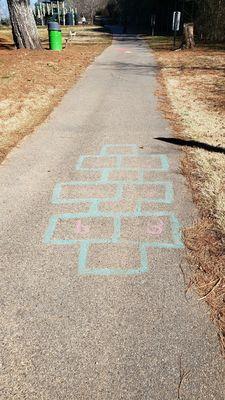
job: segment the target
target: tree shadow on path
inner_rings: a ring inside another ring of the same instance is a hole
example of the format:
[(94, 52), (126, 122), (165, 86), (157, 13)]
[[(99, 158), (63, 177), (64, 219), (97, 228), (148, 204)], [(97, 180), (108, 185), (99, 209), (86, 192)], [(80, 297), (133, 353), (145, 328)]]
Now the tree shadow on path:
[(157, 137), (153, 139), (180, 146), (185, 146), (193, 148), (198, 148), (206, 150), (210, 152), (225, 154), (225, 148), (220, 147), (211, 145), (206, 143), (193, 140), (187, 140), (175, 138)]

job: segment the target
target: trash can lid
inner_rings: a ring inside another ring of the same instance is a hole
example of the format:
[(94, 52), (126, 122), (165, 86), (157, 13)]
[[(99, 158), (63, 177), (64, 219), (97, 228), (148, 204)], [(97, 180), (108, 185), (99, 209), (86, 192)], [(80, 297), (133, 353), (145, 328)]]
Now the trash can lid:
[(59, 31), (61, 30), (60, 26), (58, 22), (48, 22), (48, 30), (52, 30)]

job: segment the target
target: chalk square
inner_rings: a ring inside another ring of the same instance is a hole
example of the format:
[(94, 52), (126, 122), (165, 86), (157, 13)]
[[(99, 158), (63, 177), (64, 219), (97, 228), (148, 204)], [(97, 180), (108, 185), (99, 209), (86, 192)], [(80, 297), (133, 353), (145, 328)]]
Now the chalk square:
[(183, 244), (181, 234), (181, 226), (178, 220), (174, 214), (170, 212), (160, 211), (162, 212), (149, 212), (141, 213), (137, 216), (129, 216), (121, 217), (120, 226), (120, 241), (128, 243), (142, 243), (146, 248), (150, 247), (163, 248), (183, 248)]
[(128, 183), (124, 184), (123, 189), (123, 199), (131, 199), (135, 197), (133, 193), (135, 188), (136, 197), (136, 201), (140, 204), (145, 203), (155, 203), (172, 204), (174, 197), (173, 186), (172, 182), (166, 181), (147, 181), (139, 183), (140, 182)]
[[(81, 245), (78, 266), (78, 272), (80, 275), (93, 276), (132, 276), (142, 274), (148, 272), (148, 257), (147, 250), (145, 246), (141, 245), (135, 247), (130, 244), (130, 247), (134, 247), (136, 252), (136, 255), (139, 259), (139, 266), (137, 267), (133, 265), (130, 267), (124, 268), (120, 265), (114, 268), (93, 266), (88, 266), (88, 260), (90, 249), (91, 244), (87, 242), (83, 242)], [(110, 255), (109, 260), (115, 259), (115, 255)], [(104, 252), (102, 252), (101, 257), (104, 257)], [(109, 244), (112, 246), (116, 249), (115, 245)], [(133, 264), (132, 260), (130, 264)], [(137, 256), (137, 252), (139, 253)]]
[(85, 155), (80, 157), (76, 165), (76, 170), (93, 171), (104, 170), (102, 169), (109, 168), (114, 168), (118, 167), (118, 157), (114, 155), (104, 155), (106, 156), (100, 155)]
[(116, 233), (115, 222), (112, 217), (97, 217), (68, 213), (63, 213), (65, 214), (54, 215), (50, 218), (48, 227), (45, 233), (44, 240), (44, 244), (67, 245), (71, 245), (83, 242), (106, 243), (112, 242), (117, 239)]
[(166, 155), (162, 154), (143, 154), (141, 155), (125, 155), (121, 157), (121, 168), (124, 169), (139, 170), (139, 169), (151, 171), (163, 172), (167, 172), (169, 169), (169, 163), (168, 158)]
[(135, 183), (140, 182), (140, 171), (136, 170), (132, 170), (124, 169), (123, 170), (119, 169), (112, 169), (109, 171), (108, 178), (108, 182), (117, 183), (124, 183), (128, 182)]
[[(88, 202), (92, 203), (97, 200), (100, 201), (116, 201), (120, 200), (122, 193), (121, 194), (122, 189), (120, 185), (115, 184), (99, 182), (80, 182), (73, 181), (69, 182), (57, 183), (53, 191), (52, 200), (52, 204), (74, 204), (82, 202)], [(69, 193), (68, 188), (74, 188), (75, 192), (74, 195), (78, 197), (69, 197)], [(67, 197), (62, 197), (67, 189)]]
[(74, 181), (85, 182), (97, 182), (101, 181), (102, 171), (100, 170), (95, 171), (89, 170), (84, 170), (86, 171), (80, 170), (75, 170), (73, 176), (74, 176), (72, 180)]
[(98, 207), (100, 215), (102, 213), (108, 213), (112, 214), (112, 213), (124, 215), (122, 214), (127, 213), (135, 214), (137, 207), (137, 203), (135, 200), (131, 199), (123, 199), (119, 201), (111, 201), (103, 202), (99, 203)]

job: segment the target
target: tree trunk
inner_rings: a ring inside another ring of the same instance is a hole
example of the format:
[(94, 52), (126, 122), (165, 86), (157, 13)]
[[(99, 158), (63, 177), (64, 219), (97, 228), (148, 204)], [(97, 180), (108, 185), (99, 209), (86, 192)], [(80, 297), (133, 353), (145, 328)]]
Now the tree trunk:
[(225, 18), (225, 4), (224, 0), (199, 0), (199, 8), (201, 12), (198, 19), (198, 23), (203, 26), (204, 35), (205, 39), (214, 42), (223, 42), (225, 39), (225, 26), (224, 22)]
[(184, 24), (184, 34), (186, 46), (188, 48), (193, 48), (195, 46), (194, 35), (194, 24), (192, 23), (188, 23)]
[(29, 3), (29, 0), (7, 0), (11, 22), (12, 28), (13, 37), (15, 44), (17, 48), (37, 49), (41, 49), (41, 44), (37, 29), (32, 10)]

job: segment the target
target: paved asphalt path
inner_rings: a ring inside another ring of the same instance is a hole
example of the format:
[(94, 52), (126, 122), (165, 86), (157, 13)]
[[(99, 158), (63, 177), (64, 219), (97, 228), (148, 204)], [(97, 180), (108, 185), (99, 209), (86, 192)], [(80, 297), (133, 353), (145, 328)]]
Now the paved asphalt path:
[(211, 400), (225, 399), (224, 363), (220, 354), (216, 331), (209, 318), (208, 311), (192, 292), (185, 296), (185, 286), (180, 264), (186, 269), (179, 225), (188, 226), (195, 214), (190, 195), (179, 169), (180, 153), (176, 146), (158, 141), (156, 137), (170, 136), (168, 125), (158, 110), (155, 96), (157, 67), (149, 50), (143, 42), (136, 37), (116, 36), (112, 45), (88, 68), (85, 74), (64, 98), (45, 124), (13, 150), (0, 169), (1, 201), (0, 211), (1, 227), (1, 326), (3, 346), (1, 364), (2, 378), (1, 399), (54, 400), (134, 400)]

